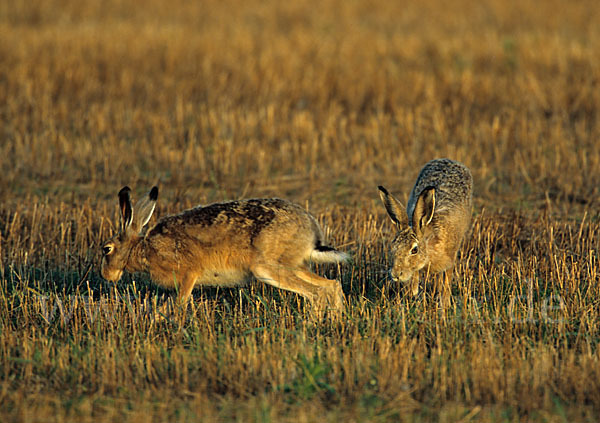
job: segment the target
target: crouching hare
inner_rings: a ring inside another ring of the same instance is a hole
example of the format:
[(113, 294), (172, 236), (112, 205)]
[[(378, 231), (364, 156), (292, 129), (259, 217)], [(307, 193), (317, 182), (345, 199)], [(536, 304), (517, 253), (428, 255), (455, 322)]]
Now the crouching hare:
[(154, 188), (132, 208), (129, 188), (125, 187), (118, 193), (121, 216), (120, 232), (103, 244), (101, 272), (103, 279), (117, 282), (125, 269), (130, 272), (147, 271), (155, 283), (167, 288), (176, 288), (181, 302), (188, 300), (195, 285), (233, 286), (242, 285), (253, 275), (260, 281), (301, 295), (318, 304), (338, 310), (344, 305), (344, 295), (339, 282), (321, 277), (309, 271), (305, 262), (334, 263), (349, 259), (347, 254), (325, 245), (322, 232), (314, 217), (298, 205), (276, 198), (243, 200), (211, 204), (204, 207), (199, 206), (161, 219), (143, 235), (141, 230), (148, 223), (156, 205), (158, 188)]
[(400, 202), (383, 187), (379, 186), (381, 198), (390, 217), (397, 227), (397, 234), (392, 243), (391, 252), (393, 262), (390, 274), (393, 280), (405, 283), (412, 294), (417, 296), (419, 289), (419, 281), (418, 272), (427, 266), (429, 271), (436, 272), (445, 271), (453, 266), (457, 251), (470, 225), (472, 209), (472, 176), (468, 168), (461, 163), (448, 159), (436, 159), (427, 163), (421, 170), (410, 195), (405, 213)]

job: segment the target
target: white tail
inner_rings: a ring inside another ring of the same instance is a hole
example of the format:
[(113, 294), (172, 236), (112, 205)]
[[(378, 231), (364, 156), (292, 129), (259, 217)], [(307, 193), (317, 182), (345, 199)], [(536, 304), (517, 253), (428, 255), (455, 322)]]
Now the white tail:
[(318, 247), (313, 249), (310, 255), (310, 261), (317, 263), (332, 263), (345, 262), (350, 259), (350, 255), (344, 252), (339, 251), (330, 247)]

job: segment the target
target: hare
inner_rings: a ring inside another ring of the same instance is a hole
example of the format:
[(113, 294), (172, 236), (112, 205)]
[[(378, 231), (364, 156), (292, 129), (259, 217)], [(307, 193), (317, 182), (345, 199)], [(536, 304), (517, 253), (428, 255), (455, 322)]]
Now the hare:
[(393, 263), (390, 273), (393, 280), (405, 283), (412, 294), (417, 296), (419, 289), (418, 271), (425, 267), (434, 272), (444, 272), (453, 266), (457, 251), (470, 225), (472, 209), (472, 175), (468, 168), (461, 163), (448, 159), (434, 159), (426, 164), (420, 171), (409, 198), (405, 214), (401, 203), (382, 186), (378, 186), (381, 199), (390, 217), (397, 227), (397, 234), (392, 243), (391, 252)]
[(195, 285), (232, 286), (242, 285), (253, 275), (260, 281), (301, 295), (318, 304), (326, 304), (338, 311), (344, 305), (344, 296), (340, 282), (321, 277), (309, 271), (305, 262), (335, 263), (347, 260), (349, 255), (324, 244), (323, 234), (315, 218), (298, 205), (276, 198), (243, 200), (211, 204), (204, 207), (199, 206), (161, 219), (143, 235), (142, 230), (150, 219), (158, 199), (158, 187), (153, 187), (146, 197), (132, 207), (129, 187), (123, 187), (118, 194), (121, 217), (120, 232), (103, 244), (101, 272), (103, 278), (115, 282), (120, 279), (124, 270), (131, 272), (147, 271), (155, 283), (164, 287), (177, 289), (179, 299), (183, 302), (188, 301)]

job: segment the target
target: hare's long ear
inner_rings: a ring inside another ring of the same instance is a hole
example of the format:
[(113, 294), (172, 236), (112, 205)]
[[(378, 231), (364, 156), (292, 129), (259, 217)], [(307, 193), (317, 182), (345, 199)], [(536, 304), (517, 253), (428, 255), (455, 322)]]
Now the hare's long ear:
[(433, 219), (435, 208), (435, 187), (426, 187), (421, 193), (416, 203), (412, 218), (412, 226), (417, 234), (422, 234), (423, 230)]
[(147, 196), (142, 199), (136, 203), (134, 215), (135, 217), (135, 223), (131, 228), (138, 232), (147, 224), (151, 217), (154, 211), (156, 204), (158, 196), (158, 187), (154, 186), (150, 191)]
[(124, 233), (131, 224), (133, 216), (133, 210), (131, 205), (130, 194), (130, 189), (127, 185), (120, 190), (118, 194), (119, 200), (119, 205), (121, 213), (121, 231)]
[(378, 186), (380, 197), (385, 207), (388, 214), (394, 223), (398, 226), (408, 226), (408, 221), (404, 209), (401, 203), (382, 186)]

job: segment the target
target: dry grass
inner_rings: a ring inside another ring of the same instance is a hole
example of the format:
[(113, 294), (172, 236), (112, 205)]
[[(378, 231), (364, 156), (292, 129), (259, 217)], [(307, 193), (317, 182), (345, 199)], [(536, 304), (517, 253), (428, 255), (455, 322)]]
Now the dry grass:
[[(80, 1), (2, 2), (0, 14), (0, 420), (145, 421), (148, 416), (164, 421), (228, 420), (247, 421), (596, 421), (600, 412), (600, 275), (599, 271), (600, 101), (600, 6), (594, 1), (445, 2), (311, 1), (288, 2)], [(167, 293), (152, 286), (145, 275), (128, 276), (114, 287), (99, 278), (97, 248), (116, 223), (116, 191), (127, 183), (139, 194), (158, 181), (161, 186), (158, 216), (196, 204), (231, 198), (278, 195), (308, 206), (327, 227), (330, 240), (355, 255), (352, 265), (318, 270), (341, 278), (350, 304), (341, 322), (305, 318), (306, 305), (299, 297), (255, 284), (243, 290), (205, 289), (195, 293), (194, 309), (163, 319), (153, 311)], [(384, 280), (387, 244), (392, 232), (374, 187), (382, 182), (405, 199), (421, 165), (435, 156), (459, 159), (472, 169), (475, 181), (475, 220), (455, 271), (451, 308), (440, 311), (431, 284), (425, 297), (412, 301)]]

